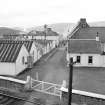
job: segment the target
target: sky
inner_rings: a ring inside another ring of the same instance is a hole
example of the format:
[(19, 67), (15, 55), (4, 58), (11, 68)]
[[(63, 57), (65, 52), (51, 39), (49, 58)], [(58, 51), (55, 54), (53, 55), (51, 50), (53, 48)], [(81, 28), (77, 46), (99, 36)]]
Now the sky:
[(18, 27), (27, 28), (35, 26), (38, 26), (46, 24), (61, 23), (74, 23), (78, 22), (80, 18), (86, 18), (88, 22), (101, 21), (105, 21), (105, 0), (0, 0), (0, 26)]

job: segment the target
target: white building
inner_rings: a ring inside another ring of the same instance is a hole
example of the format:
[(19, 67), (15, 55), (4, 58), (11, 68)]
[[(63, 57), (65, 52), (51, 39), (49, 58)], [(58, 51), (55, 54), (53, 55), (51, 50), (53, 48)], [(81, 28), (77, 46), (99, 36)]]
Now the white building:
[(67, 60), (69, 63), (69, 58), (71, 57), (76, 58), (77, 64), (76, 62), (75, 66), (81, 67), (79, 66), (84, 67), (105, 67), (105, 49), (104, 44), (103, 44), (98, 40), (97, 39), (100, 39), (96, 37), (96, 40), (94, 39), (70, 39), (68, 45)]
[(26, 48), (23, 44), (16, 42), (18, 43), (12, 43), (14, 42), (10, 43), (0, 42), (0, 75), (16, 75), (23, 71), (26, 67), (27, 69), (27, 58), (29, 55), (29, 54)]
[(46, 31), (33, 31), (27, 35), (28, 39), (32, 39), (41, 40), (51, 40), (55, 42), (52, 44), (57, 44), (58, 46), (59, 40), (59, 34), (56, 32), (52, 31), (52, 29), (51, 28), (47, 28)]
[(38, 56), (37, 52), (37, 48), (35, 42), (31, 40), (26, 40), (24, 41), (20, 41), (18, 42), (22, 42), (25, 46), (27, 49), (29, 53), (32, 58), (32, 62), (34, 63), (38, 60), (37, 56)]
[[(37, 43), (40, 50), (42, 52), (42, 55), (43, 55), (51, 51), (52, 49), (55, 48), (54, 42), (52, 40), (36, 40)], [(42, 51), (41, 50), (42, 50)]]

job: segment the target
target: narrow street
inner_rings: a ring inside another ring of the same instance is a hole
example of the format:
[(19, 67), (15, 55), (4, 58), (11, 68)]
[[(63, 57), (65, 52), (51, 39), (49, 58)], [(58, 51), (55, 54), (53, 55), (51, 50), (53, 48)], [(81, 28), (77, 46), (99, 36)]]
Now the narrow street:
[[(66, 55), (65, 48), (59, 48), (55, 50), (49, 54), (41, 58), (41, 60), (36, 63), (32, 69), (28, 70), (25, 71), (18, 76), (18, 77), (22, 79), (26, 79), (27, 74), (28, 75), (31, 75), (32, 78), (36, 79), (36, 73), (38, 73), (38, 76), (39, 80), (40, 80), (53, 83), (58, 84), (60, 84), (61, 85), (63, 80), (68, 80), (68, 72), (66, 64)], [(50, 95), (42, 93), (35, 91), (36, 92), (32, 92), (30, 96), (30, 99), (28, 100), (31, 100), (31, 97), (36, 97), (40, 99), (41, 100), (47, 104), (45, 105), (53, 105), (55, 103), (59, 103), (60, 101), (60, 97)], [(28, 103), (24, 104), (26, 105), (30, 104)]]
[(51, 52), (53, 53), (47, 55), (47, 56), (41, 58), (41, 60), (35, 64), (35, 65), (31, 70), (27, 70), (23, 72), (23, 73), (19, 75), (19, 78), (26, 78), (27, 75), (31, 75), (31, 77), (36, 79), (36, 73), (38, 73), (38, 76), (39, 80), (40, 80), (53, 83), (58, 84), (62, 84), (63, 79), (64, 80), (68, 80), (68, 75), (66, 63), (66, 55), (65, 48), (58, 48), (55, 52)]
[[(45, 81), (54, 83), (58, 84), (62, 84), (63, 79), (64, 80), (67, 80), (68, 79), (68, 75), (66, 66), (66, 62), (64, 48), (59, 48), (55, 54), (51, 56), (48, 60), (41, 65), (39, 65), (41, 66), (37, 68), (37, 67), (33, 69), (36, 70), (39, 74), (39, 79)], [(35, 73), (32, 72), (33, 75)], [(35, 75), (31, 76), (33, 77)]]

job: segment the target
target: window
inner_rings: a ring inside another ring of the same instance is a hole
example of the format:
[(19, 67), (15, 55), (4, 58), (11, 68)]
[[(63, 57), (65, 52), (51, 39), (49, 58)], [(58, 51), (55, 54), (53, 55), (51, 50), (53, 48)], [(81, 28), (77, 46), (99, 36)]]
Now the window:
[(77, 63), (80, 63), (81, 59), (80, 56), (77, 56), (77, 61), (76, 59)]
[(91, 64), (93, 63), (93, 58), (94, 57), (90, 56), (88, 58), (88, 63)]
[(25, 59), (23, 55), (22, 60), (22, 64), (26, 63), (25, 62)]

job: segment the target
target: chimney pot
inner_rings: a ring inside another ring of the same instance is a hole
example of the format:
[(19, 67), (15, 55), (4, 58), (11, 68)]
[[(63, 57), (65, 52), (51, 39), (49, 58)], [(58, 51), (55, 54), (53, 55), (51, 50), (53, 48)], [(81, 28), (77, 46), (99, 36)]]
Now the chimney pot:
[(96, 40), (97, 41), (99, 41), (99, 33), (97, 31)]

